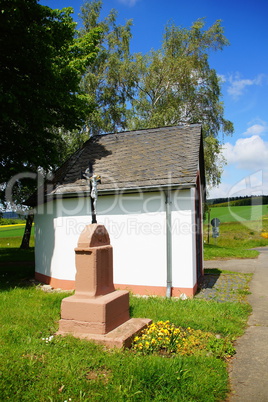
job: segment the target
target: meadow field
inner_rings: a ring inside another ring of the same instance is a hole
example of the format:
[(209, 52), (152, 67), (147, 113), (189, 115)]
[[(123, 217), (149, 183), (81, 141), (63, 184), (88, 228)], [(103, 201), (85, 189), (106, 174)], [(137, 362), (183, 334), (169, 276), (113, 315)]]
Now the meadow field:
[[(21, 249), (20, 248), (21, 243), (24, 232), (25, 227), (25, 223), (6, 225), (0, 225), (0, 262), (22, 262), (28, 261), (33, 263), (34, 259), (34, 225), (32, 228), (32, 233), (30, 241), (30, 248), (25, 250)], [(32, 265), (28, 272), (32, 272), (32, 277), (34, 273)]]
[[(220, 207), (214, 206), (210, 208), (210, 215), (208, 223), (208, 212), (204, 224), (204, 256), (205, 260), (218, 259), (247, 258), (256, 258), (259, 253), (254, 248), (268, 246), (268, 207), (267, 205), (255, 206), (240, 206)], [(210, 223), (213, 218), (217, 218), (220, 220), (219, 231), (220, 234), (218, 238), (212, 238), (212, 227)], [(265, 238), (266, 233), (267, 237)]]
[[(220, 218), (221, 223), (230, 222), (244, 222), (246, 223), (252, 221), (258, 221), (263, 219), (267, 214), (266, 219), (268, 219), (268, 205), (253, 205), (251, 206), (218, 206), (220, 207), (214, 206), (210, 207), (210, 220), (214, 218)], [(206, 215), (205, 223), (208, 223), (208, 212)]]
[(17, 237), (22, 237), (24, 232), (25, 224), (26, 223), (21, 223), (23, 224), (2, 225), (0, 227), (0, 238)]

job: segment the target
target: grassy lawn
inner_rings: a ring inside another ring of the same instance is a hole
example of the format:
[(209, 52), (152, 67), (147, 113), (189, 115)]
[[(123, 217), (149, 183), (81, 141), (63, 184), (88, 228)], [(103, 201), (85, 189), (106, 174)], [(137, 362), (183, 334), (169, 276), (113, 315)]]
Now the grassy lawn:
[[(210, 220), (216, 217), (220, 219), (221, 223), (228, 222), (234, 222), (238, 221), (242, 222), (246, 221), (247, 222), (259, 220), (263, 216), (268, 214), (268, 205), (260, 205), (262, 206), (254, 205), (250, 206), (232, 206), (226, 207), (222, 206), (218, 207), (210, 207)], [(207, 223), (208, 217), (207, 215), (205, 223)]]
[[(64, 293), (46, 293), (37, 287), (22, 286), (23, 282), (15, 286), (5, 285), (0, 293), (1, 319), (0, 352), (0, 392), (2, 400), (23, 401), (133, 401), (223, 401), (228, 391), (227, 361), (211, 353), (196, 353), (187, 355), (173, 354), (170, 358), (159, 355), (142, 355), (132, 350), (107, 350), (90, 342), (78, 340), (70, 336), (66, 337), (53, 336), (57, 329), (60, 316), (60, 305), (62, 298), (68, 295)], [(235, 338), (243, 332), (250, 309), (246, 303), (226, 303), (208, 302), (201, 300), (171, 300), (156, 298), (147, 299), (131, 297), (131, 317), (149, 317), (155, 320), (168, 320), (179, 326), (194, 328), (220, 335), (222, 340)]]
[[(21, 242), (24, 232), (25, 227), (25, 223), (20, 224), (6, 225), (0, 226), (0, 248), (17, 248), (20, 246)], [(34, 247), (34, 227), (33, 225), (31, 234), (30, 247)]]
[[(210, 226), (210, 234), (209, 245), (208, 242), (208, 225), (204, 223), (204, 257), (206, 260), (215, 259), (247, 258), (253, 258), (257, 257), (259, 253), (255, 250), (250, 250), (253, 248), (260, 247), (268, 245), (268, 239), (266, 239), (261, 236), (262, 232), (268, 232), (268, 216), (267, 214), (256, 220), (236, 220), (225, 222), (222, 216), (225, 216), (231, 219), (231, 217), (228, 211), (228, 207), (221, 207), (217, 208), (211, 208), (211, 212), (215, 215), (211, 217), (219, 217), (221, 223), (219, 228), (220, 232), (220, 236), (216, 239), (212, 238), (212, 230)], [(247, 205), (242, 207), (231, 207), (234, 208), (238, 208), (241, 214), (250, 215), (249, 208)], [(221, 215), (216, 213), (219, 210), (226, 215)], [(257, 205), (256, 208), (262, 208)], [(263, 206), (263, 207), (267, 208), (267, 205)]]
[(24, 232), (25, 224), (16, 224), (18, 225), (14, 225), (0, 226), (0, 238), (17, 237), (22, 237)]
[[(46, 293), (39, 287), (33, 286), (28, 279), (33, 277), (34, 268), (30, 260), (32, 249), (22, 262), (14, 262), (15, 248), (0, 249), (0, 310), (0, 390), (1, 400), (22, 401), (156, 401), (223, 401), (228, 393), (228, 361), (230, 354), (230, 343), (243, 333), (251, 307), (247, 303), (233, 302), (222, 303), (197, 299), (187, 300), (156, 298), (140, 298), (131, 296), (130, 311), (132, 317), (149, 317), (155, 322), (168, 320), (177, 327), (190, 328), (209, 345), (209, 349), (198, 348), (192, 334), (187, 339), (184, 351), (167, 355), (157, 353), (144, 355), (134, 350), (108, 350), (91, 342), (79, 340), (70, 336), (64, 337), (55, 336), (58, 326), (61, 300), (70, 293)], [(7, 262), (8, 258), (14, 263)]]
[(30, 249), (26, 250), (22, 250), (19, 248), (21, 243), (24, 230), (25, 224), (16, 225), (0, 226), (0, 262), (18, 261), (22, 262), (27, 261), (34, 261), (34, 226), (32, 229), (32, 233), (30, 241)]
[[(44, 292), (40, 287), (32, 285), (29, 279), (33, 277), (34, 244), (33, 239), (29, 250), (19, 250), (21, 238), (16, 231), (10, 231), (12, 237), (0, 236), (0, 327), (0, 390), (1, 400), (22, 401), (137, 401), (201, 401), (208, 402), (225, 400), (228, 394), (228, 361), (232, 352), (229, 344), (243, 334), (251, 308), (246, 302), (220, 302), (200, 299), (184, 300), (157, 298), (141, 298), (130, 296), (130, 316), (151, 318), (154, 323), (168, 320), (177, 327), (194, 331), (209, 345), (209, 349), (198, 346), (197, 339), (191, 335), (185, 340), (185, 348), (170, 355), (156, 353), (152, 354), (142, 354), (135, 350), (108, 350), (91, 342), (79, 340), (70, 336), (64, 337), (55, 336), (58, 326), (61, 300), (70, 293)], [(210, 238), (210, 244), (205, 244), (205, 258), (254, 258), (258, 253), (250, 248), (268, 245), (268, 239), (262, 238), (260, 229), (268, 231), (267, 216), (247, 224), (237, 221), (222, 223), (220, 227), (220, 236), (217, 240)], [(207, 236), (205, 224), (205, 241)], [(246, 288), (241, 292), (247, 294)]]

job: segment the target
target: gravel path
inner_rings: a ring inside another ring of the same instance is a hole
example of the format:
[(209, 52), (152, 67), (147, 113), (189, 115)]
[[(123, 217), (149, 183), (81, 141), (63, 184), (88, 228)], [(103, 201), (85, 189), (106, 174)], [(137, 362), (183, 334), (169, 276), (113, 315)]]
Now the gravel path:
[(199, 292), (195, 296), (196, 299), (200, 299), (211, 300), (219, 302), (227, 302), (242, 301), (248, 293), (249, 282), (252, 276), (250, 274), (234, 273), (217, 273), (209, 274), (211, 273), (206, 273), (200, 286)]

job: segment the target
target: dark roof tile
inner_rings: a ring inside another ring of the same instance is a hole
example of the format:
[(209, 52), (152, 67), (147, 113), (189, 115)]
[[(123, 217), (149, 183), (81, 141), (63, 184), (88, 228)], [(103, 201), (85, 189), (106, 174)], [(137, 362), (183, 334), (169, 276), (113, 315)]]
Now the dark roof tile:
[(181, 125), (177, 126), (101, 135), (91, 138), (62, 165), (55, 173), (53, 181), (53, 191), (47, 195), (84, 191), (88, 189), (86, 180), (81, 178), (81, 172), (84, 172), (91, 162), (94, 172), (102, 177), (102, 181), (98, 188), (100, 192), (109, 190), (128, 189), (140, 187), (144, 188), (153, 186), (176, 185), (195, 185), (199, 163), (201, 138), (201, 124), (187, 125)]

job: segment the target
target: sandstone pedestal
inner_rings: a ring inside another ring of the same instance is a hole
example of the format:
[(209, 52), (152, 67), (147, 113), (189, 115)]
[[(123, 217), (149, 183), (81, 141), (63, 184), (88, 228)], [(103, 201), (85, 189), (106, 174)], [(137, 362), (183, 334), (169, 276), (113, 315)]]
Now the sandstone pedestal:
[(130, 346), (133, 337), (151, 322), (149, 319), (129, 319), (129, 291), (115, 291), (113, 281), (113, 261), (112, 248), (107, 230), (103, 225), (92, 224), (85, 227), (78, 240), (78, 246), (75, 250), (76, 256), (76, 290), (74, 295), (67, 298), (63, 299), (61, 307), (61, 317), (58, 334), (71, 334), (77, 337), (95, 341), (106, 345), (110, 347), (117, 347)]

